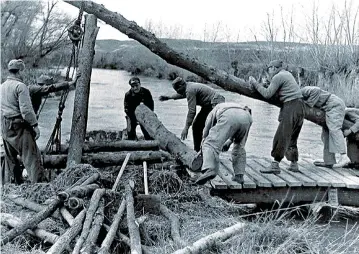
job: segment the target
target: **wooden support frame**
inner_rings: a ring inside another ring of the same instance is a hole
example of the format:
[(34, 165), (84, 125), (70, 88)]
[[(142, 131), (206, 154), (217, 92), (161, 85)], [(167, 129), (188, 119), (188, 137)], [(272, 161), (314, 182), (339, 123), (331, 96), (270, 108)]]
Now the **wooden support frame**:
[(227, 199), (242, 203), (272, 204), (277, 202), (286, 203), (293, 203), (291, 204), (302, 203), (327, 202), (329, 198), (329, 192), (334, 192), (330, 189), (336, 189), (338, 204), (342, 205), (359, 207), (358, 190), (354, 189), (322, 187), (298, 187), (274, 188), (276, 187), (268, 188), (263, 188), (259, 187), (255, 189), (240, 189), (236, 190), (230, 189), (212, 189), (211, 194)]

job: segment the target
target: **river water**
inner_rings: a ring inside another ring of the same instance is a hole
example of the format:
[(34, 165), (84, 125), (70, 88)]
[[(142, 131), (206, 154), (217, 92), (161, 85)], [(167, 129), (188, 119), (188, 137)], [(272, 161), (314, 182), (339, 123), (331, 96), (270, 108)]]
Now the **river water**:
[[(115, 70), (93, 69), (92, 73), (90, 93), (88, 123), (88, 131), (95, 130), (109, 130), (113, 131), (122, 130), (126, 125), (123, 103), (125, 93), (129, 88), (128, 81), (131, 76), (128, 72)], [(222, 90), (218, 91), (224, 95), (227, 101), (237, 102), (243, 105), (247, 105), (252, 109), (253, 121), (246, 147), (248, 155), (255, 155), (259, 156), (270, 157), (271, 146), (273, 137), (278, 124), (277, 120), (279, 109), (275, 106), (234, 93)], [(147, 77), (140, 77), (142, 86), (148, 88), (152, 93), (155, 103), (155, 111), (159, 118), (168, 129), (179, 136), (185, 123), (187, 108), (186, 100), (159, 102), (158, 97), (162, 94), (170, 94), (174, 93), (170, 81)], [(320, 158), (322, 153), (322, 143), (320, 139), (321, 128), (311, 122), (305, 121), (298, 143), (299, 151), (301, 156), (312, 160)], [(39, 124), (41, 132), (41, 136), (38, 141), (40, 148), (44, 148), (50, 135), (57, 116), (59, 97), (48, 98), (39, 118)], [(75, 92), (71, 91), (66, 102), (66, 106), (63, 113), (62, 130), (62, 143), (69, 139), (70, 134), (73, 109), (73, 104)], [(190, 132), (185, 143), (192, 147), (192, 133)], [(141, 135), (138, 127), (137, 132)]]

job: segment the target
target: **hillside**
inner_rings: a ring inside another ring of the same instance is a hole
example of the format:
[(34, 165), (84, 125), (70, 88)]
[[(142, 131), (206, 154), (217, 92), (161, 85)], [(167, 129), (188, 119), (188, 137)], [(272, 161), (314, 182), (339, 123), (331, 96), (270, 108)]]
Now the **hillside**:
[[(199, 40), (179, 39), (160, 39), (172, 48), (181, 50), (186, 49), (209, 49), (224, 48), (234, 50), (236, 49), (241, 50), (265, 49), (270, 47), (283, 48), (287, 47), (292, 48), (305, 48), (310, 44), (300, 43), (292, 43), (276, 42), (272, 45), (268, 42), (264, 41), (252, 42), (204, 42)], [(111, 39), (107, 40), (96, 40), (96, 49), (105, 52), (111, 52), (119, 50), (126, 48), (130, 48), (143, 47), (140, 43), (134, 40), (114, 40)]]

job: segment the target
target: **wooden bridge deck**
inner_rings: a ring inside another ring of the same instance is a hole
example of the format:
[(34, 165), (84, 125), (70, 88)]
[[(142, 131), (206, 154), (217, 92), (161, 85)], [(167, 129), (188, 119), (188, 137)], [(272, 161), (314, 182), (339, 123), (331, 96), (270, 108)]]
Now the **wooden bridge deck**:
[(333, 169), (318, 167), (314, 166), (312, 162), (306, 159), (299, 160), (299, 168), (300, 172), (292, 172), (286, 169), (290, 164), (285, 160), (281, 162), (281, 174), (264, 174), (259, 171), (271, 164), (269, 159), (250, 156), (247, 159), (247, 164), (243, 185), (231, 180), (233, 174), (233, 170), (230, 155), (229, 153), (223, 153), (220, 158), (220, 166), (218, 174), (211, 182), (212, 189), (212, 193), (227, 198), (232, 199), (238, 202), (261, 203), (287, 202), (298, 203), (303, 202), (326, 201), (343, 205), (348, 205), (359, 206), (359, 170), (345, 168)]

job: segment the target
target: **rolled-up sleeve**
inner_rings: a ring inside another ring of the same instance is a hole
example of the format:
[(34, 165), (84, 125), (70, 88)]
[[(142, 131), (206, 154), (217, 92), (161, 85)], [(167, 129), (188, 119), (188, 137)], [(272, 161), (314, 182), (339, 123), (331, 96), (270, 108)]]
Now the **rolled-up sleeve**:
[(36, 124), (37, 124), (37, 120), (36, 115), (33, 109), (30, 97), (29, 89), (28, 88), (25, 84), (21, 83), (22, 84), (18, 84), (17, 89), (20, 111), (22, 116), (24, 120), (30, 124), (32, 126)]

